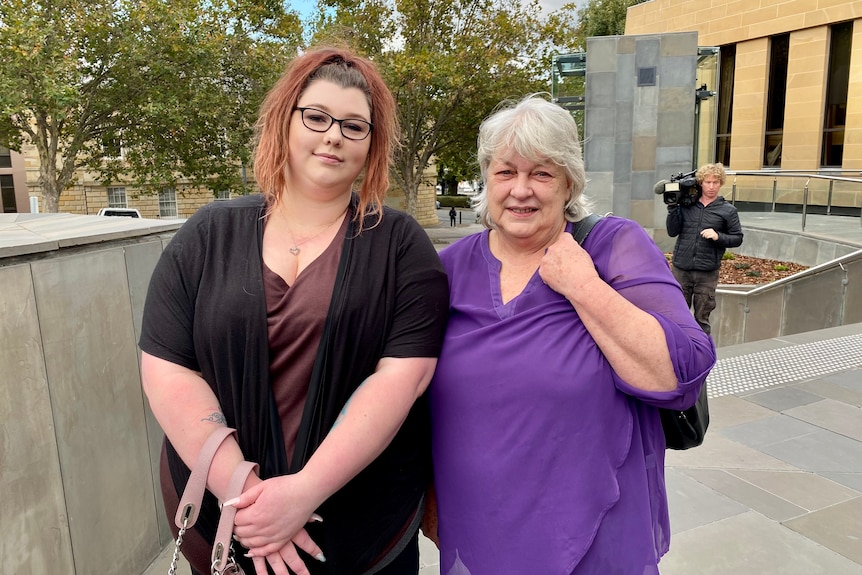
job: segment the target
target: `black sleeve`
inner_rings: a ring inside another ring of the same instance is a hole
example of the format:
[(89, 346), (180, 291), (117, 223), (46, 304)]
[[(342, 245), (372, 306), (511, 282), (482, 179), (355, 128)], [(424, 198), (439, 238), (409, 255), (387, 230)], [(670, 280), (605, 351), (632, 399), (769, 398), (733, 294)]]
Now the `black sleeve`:
[(683, 228), (683, 217), (682, 215), (683, 209), (678, 206), (672, 209), (669, 206), (666, 222), (667, 233), (671, 237), (675, 237), (679, 235)]
[(399, 248), (396, 266), (397, 281), (394, 320), (383, 351), (382, 357), (438, 357), (441, 348), (447, 320), (449, 300), (448, 280), (436, 250), (425, 232), (412, 218), (406, 218), (406, 229)]
[(743, 234), (737, 210), (731, 206), (724, 218), (724, 226), (723, 230), (717, 230), (719, 237), (717, 241), (718, 245), (725, 248), (737, 247), (741, 245), (743, 240)]
[(195, 371), (201, 371), (195, 353), (193, 333), (195, 303), (199, 287), (204, 259), (205, 233), (208, 209), (201, 209), (180, 228), (165, 248), (151, 276), (144, 307), (139, 347), (144, 352)]

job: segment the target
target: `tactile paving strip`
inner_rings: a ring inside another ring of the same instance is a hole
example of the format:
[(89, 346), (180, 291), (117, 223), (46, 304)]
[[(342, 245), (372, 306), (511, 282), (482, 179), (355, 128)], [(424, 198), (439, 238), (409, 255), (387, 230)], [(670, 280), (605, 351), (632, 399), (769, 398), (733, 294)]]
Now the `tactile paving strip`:
[(721, 359), (716, 364), (707, 379), (708, 397), (715, 397), (746, 392), (776, 385), (806, 380), (833, 373), (839, 372), (862, 365), (862, 334), (848, 336), (792, 346)]

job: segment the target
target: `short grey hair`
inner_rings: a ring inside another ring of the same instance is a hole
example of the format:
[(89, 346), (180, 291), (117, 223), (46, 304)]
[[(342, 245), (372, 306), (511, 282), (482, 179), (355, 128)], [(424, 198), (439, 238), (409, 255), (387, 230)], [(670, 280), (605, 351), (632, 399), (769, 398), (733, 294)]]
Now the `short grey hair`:
[(569, 197), (565, 207), (565, 220), (576, 222), (590, 214), (592, 206), (590, 200), (583, 194), (586, 178), (577, 126), (571, 113), (546, 99), (542, 93), (529, 95), (519, 101), (509, 100), (502, 102), (492, 114), (483, 121), (479, 128), (478, 145), (478, 160), (485, 187), (474, 203), (474, 209), (480, 222), (487, 228), (493, 229), (495, 225), (490, 216), (487, 197), (487, 172), (490, 162), (500, 154), (513, 152), (531, 161), (540, 162), (551, 162), (562, 167), (569, 182)]

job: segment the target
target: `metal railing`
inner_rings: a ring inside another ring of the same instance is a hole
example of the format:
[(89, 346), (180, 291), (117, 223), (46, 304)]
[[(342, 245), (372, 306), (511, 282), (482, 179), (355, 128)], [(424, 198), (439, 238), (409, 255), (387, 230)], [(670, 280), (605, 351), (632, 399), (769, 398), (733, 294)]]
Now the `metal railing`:
[[(775, 212), (777, 201), (779, 177), (800, 178), (806, 179), (803, 191), (801, 208), (802, 214), (802, 231), (805, 230), (806, 221), (809, 205), (809, 185), (812, 179), (828, 181), (827, 200), (825, 206), (826, 215), (832, 215), (832, 206), (834, 183), (839, 182), (859, 183), (862, 190), (862, 177), (848, 177), (836, 175), (847, 173), (862, 176), (862, 171), (856, 170), (828, 170), (828, 173), (813, 173), (802, 171), (783, 170), (777, 169), (767, 169), (769, 170), (745, 171), (738, 171), (728, 170), (727, 175), (733, 179), (731, 198), (731, 203), (735, 204), (737, 200), (738, 176), (767, 177), (773, 178), (772, 189), (771, 212)], [(862, 217), (860, 217), (860, 226), (862, 226)]]

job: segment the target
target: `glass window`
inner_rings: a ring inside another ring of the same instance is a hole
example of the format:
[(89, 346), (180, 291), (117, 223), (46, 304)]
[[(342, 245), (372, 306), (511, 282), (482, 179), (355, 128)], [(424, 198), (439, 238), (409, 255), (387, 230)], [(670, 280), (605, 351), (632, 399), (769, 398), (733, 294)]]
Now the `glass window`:
[(177, 218), (178, 216), (176, 196), (176, 192), (174, 188), (164, 188), (159, 193), (159, 215), (163, 218)]
[(12, 168), (11, 159), (11, 152), (6, 148), (0, 146), (0, 168)]
[(830, 30), (831, 34), (824, 116), (824, 121), (821, 154), (821, 166), (828, 167), (841, 167), (843, 159), (843, 149), (845, 130), (850, 67), (852, 36), (852, 22), (845, 22), (831, 26)]
[(223, 190), (217, 190), (215, 193), (215, 200), (220, 201), (229, 200), (231, 196), (230, 189), (225, 189)]
[(123, 156), (123, 152), (120, 137), (115, 134), (110, 135), (105, 135), (102, 140), (103, 153), (106, 158), (120, 158)]
[(736, 45), (721, 46), (719, 69), (719, 83), (716, 144), (716, 161), (721, 163), (726, 167), (730, 166), (731, 137), (732, 127), (732, 114), (736, 50)]
[(108, 207), (113, 208), (124, 208), (128, 207), (127, 204), (126, 191), (124, 187), (109, 187), (107, 190)]
[(789, 34), (782, 34), (771, 38), (768, 86), (766, 105), (766, 117), (764, 155), (763, 162), (764, 167), (780, 167), (782, 154), (784, 113), (785, 111), (787, 76), (789, 49)]
[(2, 201), (2, 213), (18, 213), (15, 195), (13, 176), (10, 175), (0, 175), (0, 201)]

